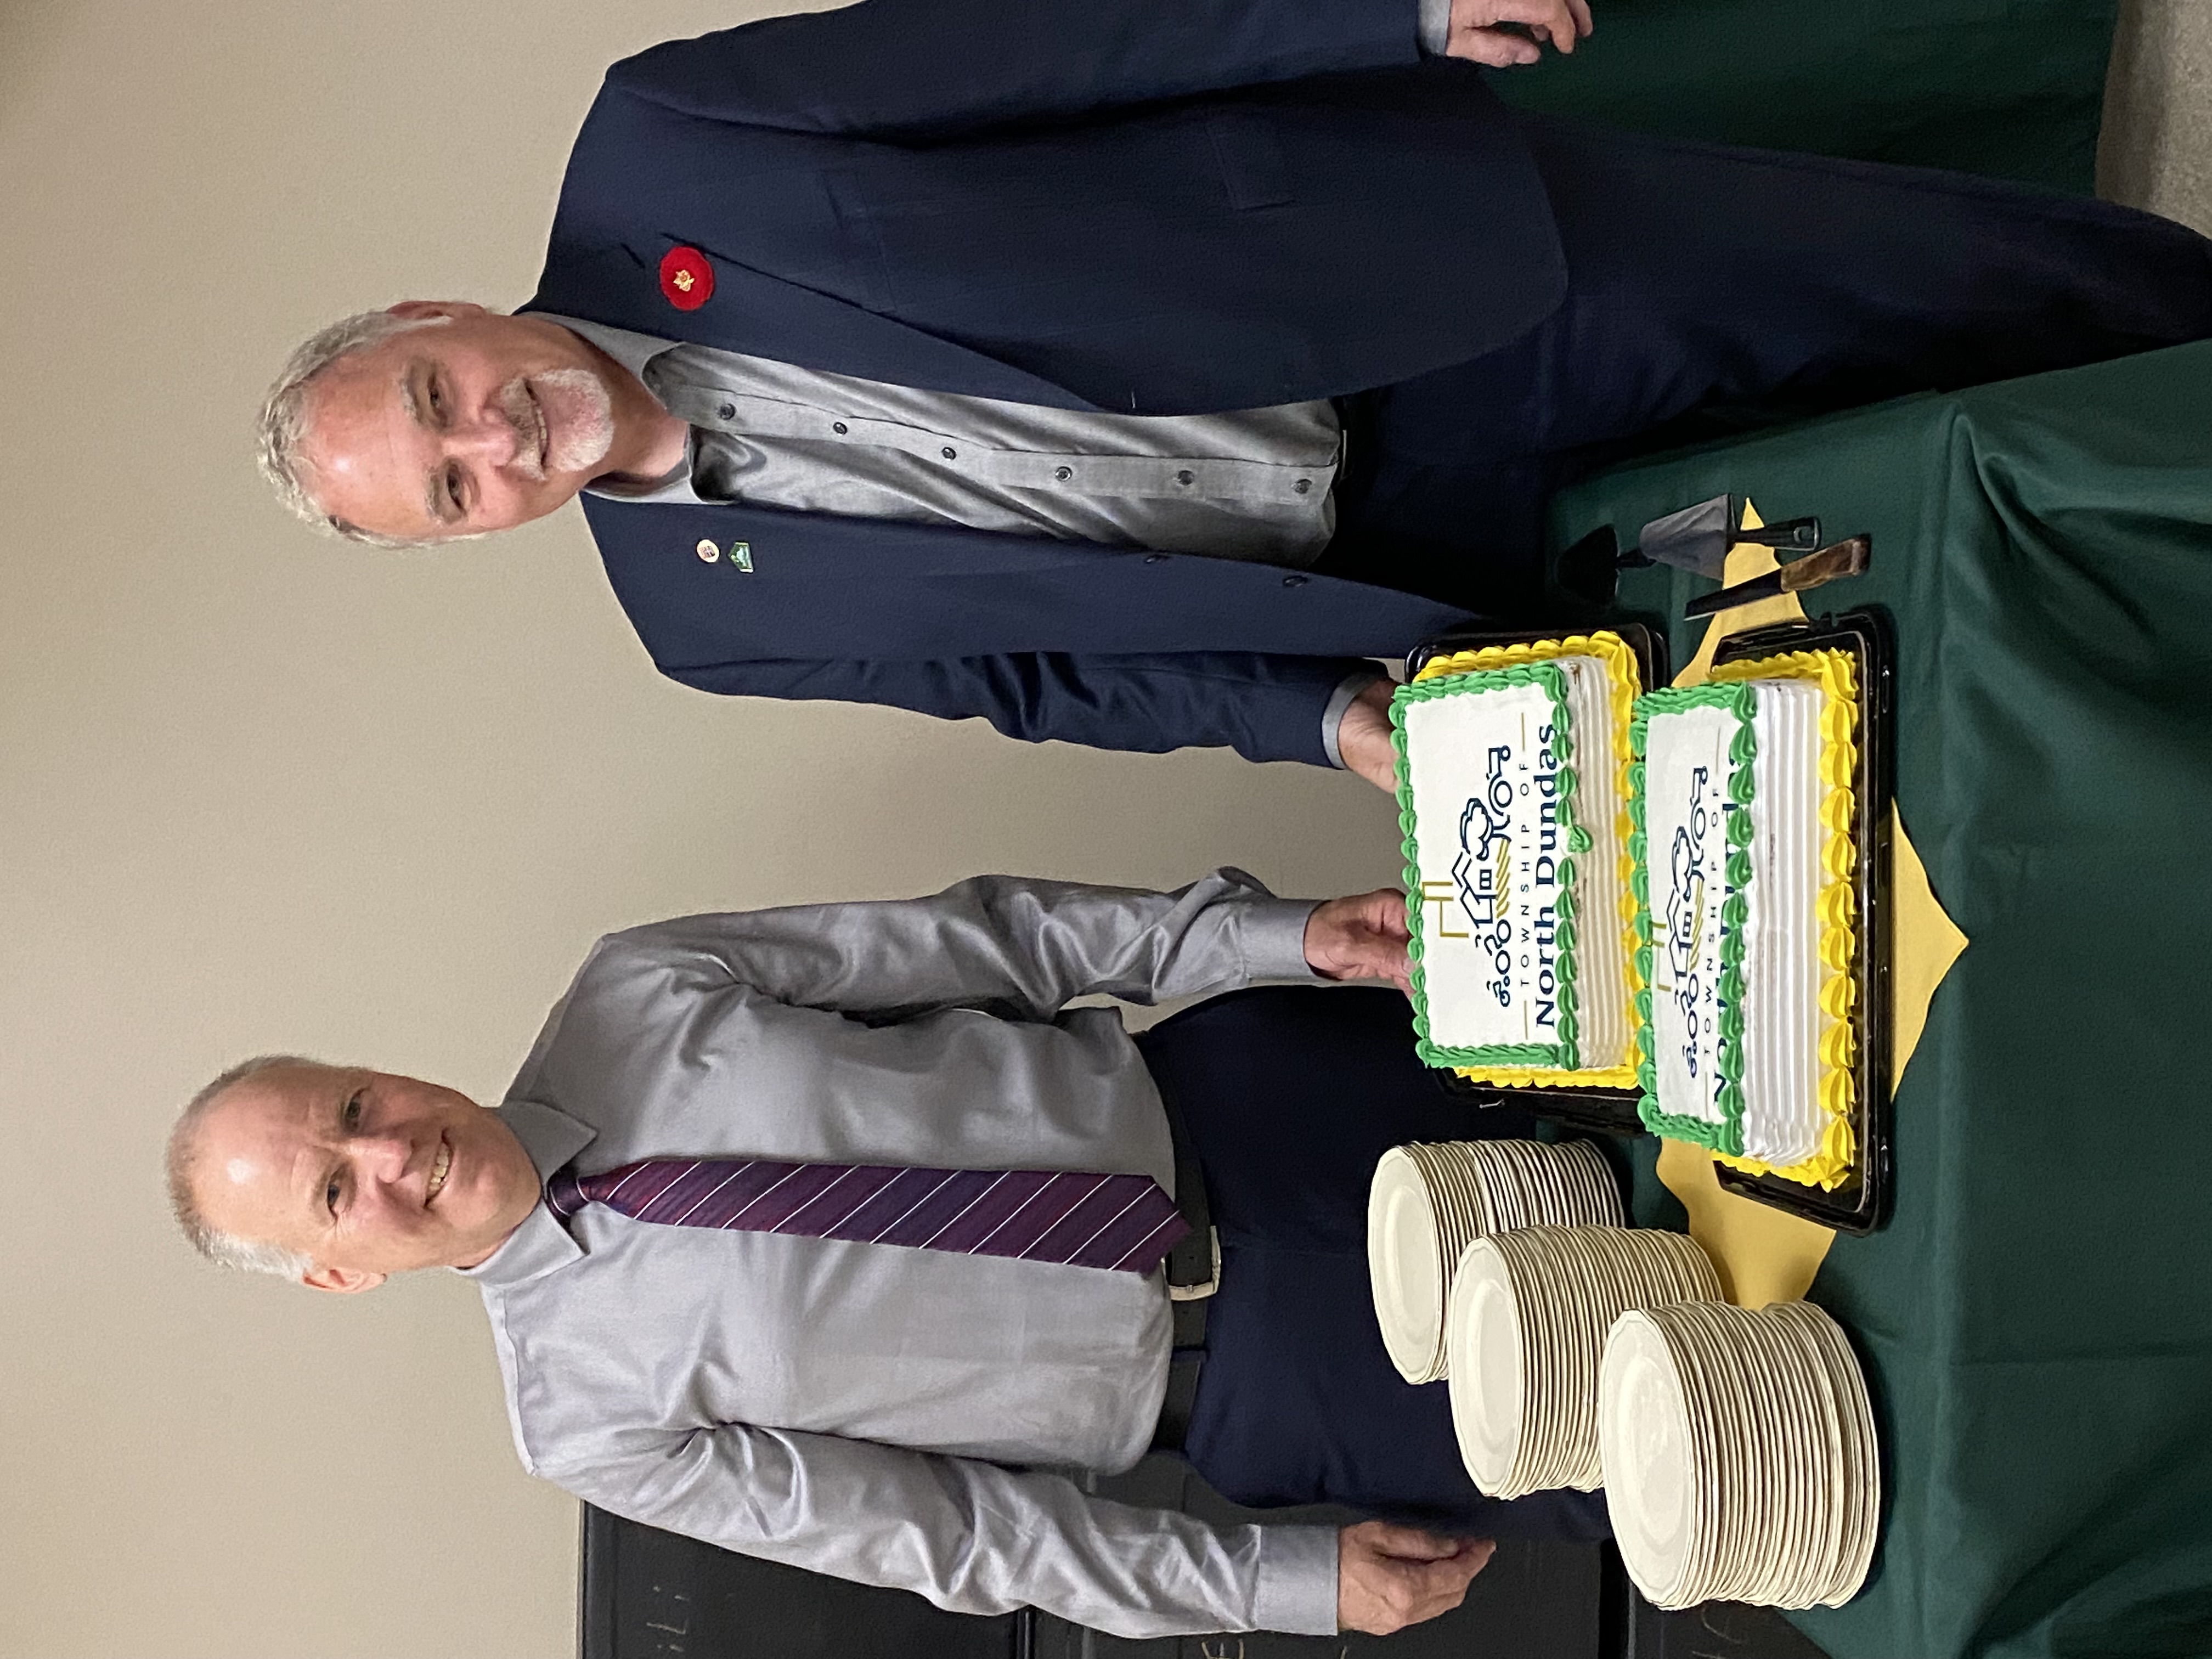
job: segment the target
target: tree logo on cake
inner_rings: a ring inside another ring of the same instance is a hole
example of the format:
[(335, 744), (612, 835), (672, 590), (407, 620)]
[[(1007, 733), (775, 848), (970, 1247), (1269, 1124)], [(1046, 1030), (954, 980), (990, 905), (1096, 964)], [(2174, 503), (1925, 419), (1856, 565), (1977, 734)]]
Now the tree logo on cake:
[(1450, 869), (1461, 907), (1472, 926), (1475, 942), (1490, 951), (1499, 978), (1487, 987), (1503, 1006), (1511, 1000), (1511, 929), (1510, 898), (1513, 859), (1510, 825), (1514, 794), (1513, 781), (1505, 770), (1513, 753), (1509, 746), (1497, 745), (1488, 750), (1483, 790), (1468, 799), (1458, 824), (1460, 851)]
[(1458, 825), (1461, 852), (1452, 866), (1452, 875), (1463, 909), (1474, 927), (1484, 929), (1497, 923), (1506, 902), (1511, 856), (1510, 819), (1513, 786), (1503, 770), (1511, 751), (1501, 744), (1490, 749), (1483, 792), (1468, 799)]
[(1677, 826), (1670, 848), (1668, 891), (1663, 912), (1663, 931), (1667, 960), (1674, 979), (1672, 986), (1656, 988), (1670, 993), (1686, 1023), (1685, 1057), (1691, 1077), (1698, 1075), (1696, 1048), (1703, 981), (1698, 971), (1703, 949), (1706, 913), (1707, 868), (1706, 835), (1711, 820), (1701, 799), (1711, 776), (1707, 768), (1697, 767), (1690, 776), (1690, 808), (1683, 823)]

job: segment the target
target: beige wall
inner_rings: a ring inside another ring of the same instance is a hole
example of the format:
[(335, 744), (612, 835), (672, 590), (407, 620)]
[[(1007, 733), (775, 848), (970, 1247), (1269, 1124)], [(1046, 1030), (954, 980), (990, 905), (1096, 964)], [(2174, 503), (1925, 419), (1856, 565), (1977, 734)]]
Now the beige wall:
[(2106, 119), (2099, 153), (2098, 187), (2100, 196), (2149, 209), (2212, 235), (2212, 0), (2122, 0), (2106, 90)]
[(349, 1303), (204, 1270), (170, 1237), (156, 1171), (159, 1139), (179, 1098), (228, 1059), (276, 1045), (408, 1067), (495, 1097), (586, 945), (608, 927), (691, 909), (925, 890), (981, 868), (1160, 884), (1238, 860), (1293, 893), (1377, 884), (1394, 874), (1387, 804), (1352, 780), (1205, 755), (1112, 758), (884, 711), (715, 701), (656, 678), (613, 606), (574, 510), (505, 540), (434, 556), (370, 554), (315, 540), (266, 501), (247, 459), (250, 409), (284, 349), (329, 314), (417, 294), (519, 301), (531, 287), (566, 144), (606, 61), (657, 40), (741, 19), (742, 3), (390, 0), (358, 7), (258, 0), (0, 0), (0, 327), (6, 331), (0, 433), (11, 498), (0, 550), (0, 1110), (12, 1161), (0, 1232), (0, 1655), (106, 1659), (554, 1659), (572, 1650), (574, 1507), (518, 1469), (474, 1293), (442, 1275)]

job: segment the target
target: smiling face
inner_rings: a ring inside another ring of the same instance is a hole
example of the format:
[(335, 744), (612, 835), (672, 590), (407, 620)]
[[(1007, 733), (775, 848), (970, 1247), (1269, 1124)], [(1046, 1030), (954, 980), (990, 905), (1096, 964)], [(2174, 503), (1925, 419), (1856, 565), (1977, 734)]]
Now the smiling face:
[(537, 1206), (540, 1180), (520, 1142), (499, 1118), (451, 1089), (392, 1074), (313, 1066), (279, 1066), (251, 1074), (215, 1100), (198, 1126), (191, 1184), (206, 1221), (226, 1233), (300, 1252), (315, 1263), (305, 1281), (318, 1288), (349, 1291), (370, 1288), (392, 1273), (430, 1267), (474, 1267), (489, 1255)]
[(678, 460), (685, 432), (629, 374), (568, 329), (537, 316), (507, 316), (463, 303), (409, 302), (392, 309), (399, 316), (436, 320), (342, 356), (310, 382), (301, 457), (304, 484), (322, 510), (361, 530), (406, 541), (434, 540), (513, 527), (553, 512), (596, 478), (657, 465), (656, 477)]

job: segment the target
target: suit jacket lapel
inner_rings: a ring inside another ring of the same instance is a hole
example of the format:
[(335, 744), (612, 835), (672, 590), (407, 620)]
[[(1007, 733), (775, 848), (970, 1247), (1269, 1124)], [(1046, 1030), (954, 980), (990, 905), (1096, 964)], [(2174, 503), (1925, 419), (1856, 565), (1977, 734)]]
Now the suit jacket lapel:
[(711, 297), (696, 311), (678, 311), (660, 294), (659, 260), (673, 241), (647, 248), (618, 245), (580, 253), (556, 244), (550, 254), (538, 293), (522, 309), (550, 313), (888, 384), (1068, 409), (1092, 409), (1094, 405), (1038, 375), (842, 300), (753, 270), (712, 247), (698, 245), (714, 265), (714, 286)]

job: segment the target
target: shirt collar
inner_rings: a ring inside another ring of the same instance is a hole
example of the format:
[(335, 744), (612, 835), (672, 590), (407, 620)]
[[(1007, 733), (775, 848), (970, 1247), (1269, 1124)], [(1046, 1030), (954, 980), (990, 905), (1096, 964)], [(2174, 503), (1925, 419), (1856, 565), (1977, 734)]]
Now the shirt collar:
[[(484, 1262), (457, 1271), (486, 1286), (517, 1285), (580, 1259), (584, 1252), (540, 1198), (540, 1202)], [(596, 1138), (596, 1130), (555, 1109), (527, 1100), (511, 1100), (495, 1109), (499, 1116), (521, 1143), (538, 1175), (540, 1186)]]
[(655, 336), (554, 313), (538, 313), (580, 337), (611, 357), (625, 369), (642, 381), (646, 367), (656, 357), (674, 348), (679, 343)]
[[(543, 313), (544, 319), (568, 330), (604, 352), (653, 392), (645, 373), (651, 362), (681, 343), (664, 337), (550, 313)], [(681, 460), (666, 475), (644, 484), (596, 483), (586, 488), (586, 493), (610, 499), (639, 501), (702, 504), (692, 484), (696, 431)]]

